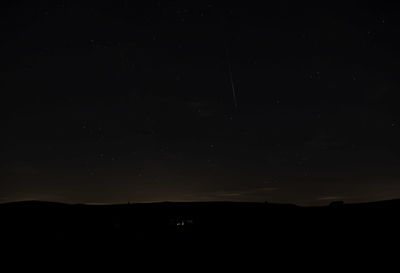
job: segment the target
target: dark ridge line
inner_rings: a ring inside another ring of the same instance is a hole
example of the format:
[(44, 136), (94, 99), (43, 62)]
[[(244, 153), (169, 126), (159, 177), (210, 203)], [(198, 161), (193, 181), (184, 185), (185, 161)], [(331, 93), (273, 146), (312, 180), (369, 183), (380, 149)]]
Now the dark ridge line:
[(330, 202), (330, 204), (324, 205), (306, 206), (289, 203), (280, 203), (258, 202), (248, 202), (226, 201), (204, 201), (182, 202), (173, 202), (169, 201), (155, 202), (136, 202), (118, 203), (102, 204), (80, 203), (71, 203), (35, 200), (30, 200), (16, 201), (0, 203), (0, 207), (7, 206), (32, 205), (33, 206), (76, 206), (99, 207), (111, 207), (134, 206), (170, 206), (174, 207), (195, 206), (235, 206), (239, 207), (243, 206), (258, 207), (270, 207), (305, 208), (316, 208), (339, 207), (373, 206), (400, 205), (400, 199), (389, 199), (387, 200), (382, 200), (367, 202), (363, 202), (347, 203), (340, 200)]

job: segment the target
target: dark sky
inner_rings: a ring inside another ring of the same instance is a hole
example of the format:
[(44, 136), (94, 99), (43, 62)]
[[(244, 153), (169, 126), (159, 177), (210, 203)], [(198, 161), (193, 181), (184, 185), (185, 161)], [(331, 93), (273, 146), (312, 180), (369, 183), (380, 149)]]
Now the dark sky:
[[(248, 3), (234, 4), (230, 1), (141, 1), (94, 1), (90, 4), (79, 1), (53, 1), (9, 1), (0, 8), (0, 103), (2, 115), (0, 143), (0, 202), (33, 199), (68, 202), (101, 203), (173, 201), (211, 201), (215, 200), (289, 202), (300, 204), (324, 204), (340, 198), (348, 203), (400, 197), (400, 7), (381, 4), (348, 4), (341, 6), (284, 1), (261, 6)], [(235, 108), (229, 68), (231, 68), (237, 103)]]

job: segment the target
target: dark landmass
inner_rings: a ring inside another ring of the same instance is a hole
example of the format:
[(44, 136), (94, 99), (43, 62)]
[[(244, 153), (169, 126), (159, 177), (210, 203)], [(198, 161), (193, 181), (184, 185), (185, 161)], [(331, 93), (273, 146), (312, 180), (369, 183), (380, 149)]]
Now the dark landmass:
[(97, 205), (69, 204), (29, 201), (0, 204), (0, 241), (3, 252), (1, 260), (14, 268), (22, 267), (33, 271), (33, 265), (40, 270), (44, 268), (57, 271), (67, 268), (71, 271), (84, 270), (80, 265), (84, 264), (88, 271), (103, 270), (105, 265), (111, 266), (113, 273), (119, 268), (132, 270), (140, 267), (183, 270), (191, 271), (196, 268), (210, 269), (217, 263), (224, 273), (228, 268), (237, 269), (238, 265), (245, 266), (246, 272), (252, 267), (267, 269), (277, 268), (286, 269), (312, 268), (321, 272), (328, 268), (342, 270), (350, 263), (357, 268), (361, 265), (368, 266), (375, 261), (380, 267), (391, 261), (395, 264), (398, 258), (400, 199), (378, 202), (354, 204), (348, 204), (338, 201), (322, 207), (304, 207), (288, 204), (215, 202), (207, 203), (165, 203)]
[(185, 249), (194, 247), (222, 248), (243, 246), (273, 249), (299, 249), (307, 245), (313, 245), (315, 250), (335, 246), (360, 247), (399, 241), (399, 224), (400, 200), (391, 200), (378, 202), (354, 204), (346, 204), (342, 202), (333, 202), (330, 206), (316, 207), (303, 207), (287, 204), (215, 202), (207, 203), (160, 203), (138, 204), (94, 205), (69, 204), (29, 201), (0, 204), (1, 224), (1, 240), (4, 246), (24, 246), (45, 247), (49, 249), (118, 249), (122, 247), (137, 249), (167, 249), (174, 247)]

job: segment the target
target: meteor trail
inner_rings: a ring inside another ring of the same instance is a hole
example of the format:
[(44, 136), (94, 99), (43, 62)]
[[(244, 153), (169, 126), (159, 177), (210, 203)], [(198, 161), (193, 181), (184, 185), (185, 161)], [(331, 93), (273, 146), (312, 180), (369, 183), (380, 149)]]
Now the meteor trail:
[(232, 93), (234, 105), (235, 108), (237, 108), (237, 102), (235, 88), (233, 77), (232, 66), (231, 64), (228, 49), (227, 51), (227, 55), (228, 67), (230, 79), (232, 89)]

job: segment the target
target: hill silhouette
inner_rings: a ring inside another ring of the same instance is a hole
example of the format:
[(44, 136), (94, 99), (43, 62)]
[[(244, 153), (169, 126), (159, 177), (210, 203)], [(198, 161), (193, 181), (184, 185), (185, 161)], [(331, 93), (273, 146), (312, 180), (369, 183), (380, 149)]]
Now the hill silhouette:
[(30, 201), (0, 204), (0, 214), (2, 219), (1, 232), (2, 241), (10, 244), (27, 243), (36, 243), (61, 246), (84, 245), (92, 247), (96, 245), (122, 245), (133, 244), (137, 245), (162, 244), (213, 244), (217, 242), (225, 244), (247, 244), (267, 242), (269, 246), (278, 246), (284, 244), (310, 243), (338, 244), (347, 240), (360, 243), (373, 240), (392, 239), (397, 238), (398, 226), (397, 216), (400, 210), (400, 199), (376, 202), (353, 204), (335, 202), (328, 206), (314, 207), (303, 207), (287, 204), (218, 202), (196, 203), (163, 203), (100, 205), (74, 205), (48, 202)]
[[(213, 202), (173, 203), (174, 202), (103, 205), (69, 204), (34, 201), (28, 201), (0, 204), (0, 237), (2, 248), (7, 254), (3, 260), (8, 256), (21, 261), (29, 257), (37, 261), (45, 259), (47, 263), (66, 264), (81, 261), (92, 266), (101, 267), (101, 263), (106, 261), (114, 265), (132, 266), (141, 263), (159, 265), (156, 261), (167, 260), (174, 264), (197, 266), (218, 261), (231, 266), (240, 261), (256, 261), (263, 266), (297, 266), (298, 262), (308, 261), (317, 266), (316, 260), (329, 261), (332, 265), (342, 263), (347, 260), (357, 263), (369, 257), (374, 260), (380, 255), (387, 258), (399, 241), (399, 224), (397, 219), (400, 209), (400, 200), (389, 200), (377, 202), (352, 204), (333, 202), (329, 205), (317, 207), (305, 207), (289, 204), (257, 203)], [(365, 258), (357, 260), (357, 255)]]

